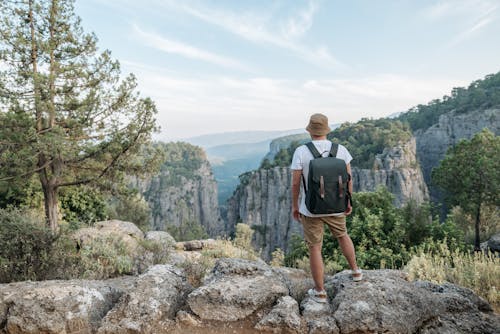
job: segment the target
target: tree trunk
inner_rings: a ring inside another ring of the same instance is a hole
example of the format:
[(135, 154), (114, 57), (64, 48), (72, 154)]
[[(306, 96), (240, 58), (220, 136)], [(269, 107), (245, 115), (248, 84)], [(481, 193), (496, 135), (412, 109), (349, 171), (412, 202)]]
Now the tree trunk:
[(48, 226), (50, 227), (53, 232), (57, 232), (59, 228), (58, 223), (58, 200), (57, 187), (49, 183), (45, 184), (42, 183), (42, 186), (44, 194), (45, 212)]
[(477, 208), (475, 220), (475, 235), (474, 250), (476, 251), (480, 251), (480, 235), (479, 237), (480, 229), (480, 219), (481, 209), (481, 205), (479, 204)]

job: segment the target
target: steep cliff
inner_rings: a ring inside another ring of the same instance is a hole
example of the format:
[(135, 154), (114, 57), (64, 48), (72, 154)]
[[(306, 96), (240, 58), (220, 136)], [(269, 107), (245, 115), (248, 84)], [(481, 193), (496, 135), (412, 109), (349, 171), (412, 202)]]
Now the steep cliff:
[(421, 203), (429, 199), (429, 193), (421, 170), (416, 157), (416, 143), (415, 138), (411, 138), (408, 142), (396, 145), (395, 147), (384, 149), (382, 153), (375, 156), (374, 164), (372, 169), (364, 169), (356, 167), (352, 168), (354, 191), (373, 191), (379, 186), (385, 186), (391, 193), (395, 195), (395, 205), (401, 206), (411, 200)]
[(419, 161), (422, 168), (425, 181), (430, 185), (430, 193), (432, 199), (439, 199), (439, 194), (437, 189), (433, 188), (431, 182), (431, 173), (433, 168), (436, 167), (443, 158), (448, 148), (454, 145), (463, 139), (470, 139), (476, 133), (480, 131), (484, 128), (488, 128), (498, 136), (500, 133), (500, 108), (485, 109), (487, 110), (479, 109), (463, 113), (459, 113), (454, 111), (441, 115), (438, 122), (426, 129), (415, 130), (417, 155)]
[[(287, 167), (274, 167), (269, 169), (261, 169), (245, 174), (241, 178), (242, 182), (228, 202), (227, 210), (227, 225), (230, 232), (234, 231), (234, 227), (239, 221), (248, 224), (255, 230), (254, 237), (254, 244), (258, 249), (262, 249), (263, 257), (268, 259), (276, 247), (287, 251), (291, 236), (301, 231), (299, 224), (291, 219), (291, 170)], [(373, 191), (379, 185), (386, 186), (395, 196), (395, 204), (400, 206), (412, 199), (421, 202), (428, 199), (428, 191), (415, 154), (415, 139), (411, 138), (408, 142), (386, 149), (382, 153), (375, 156), (374, 165), (372, 169), (353, 168), (354, 191)]]
[(185, 143), (169, 143), (164, 145), (166, 159), (159, 174), (146, 181), (136, 182), (136, 187), (139, 188), (151, 209), (151, 218), (153, 230), (165, 230), (183, 225), (200, 224), (210, 236), (215, 236), (221, 233), (224, 228), (218, 209), (217, 192), (217, 186), (209, 163), (202, 149)]
[(240, 176), (241, 183), (228, 201), (227, 210), (227, 227), (229, 233), (233, 233), (236, 224), (241, 222), (249, 225), (255, 230), (254, 237), (254, 244), (258, 249), (262, 249), (263, 257), (269, 258), (271, 253), (277, 248), (287, 251), (291, 236), (300, 233), (300, 225), (292, 219), (290, 214), (291, 210), (291, 174), (288, 167), (276, 167), (269, 169), (261, 169)]

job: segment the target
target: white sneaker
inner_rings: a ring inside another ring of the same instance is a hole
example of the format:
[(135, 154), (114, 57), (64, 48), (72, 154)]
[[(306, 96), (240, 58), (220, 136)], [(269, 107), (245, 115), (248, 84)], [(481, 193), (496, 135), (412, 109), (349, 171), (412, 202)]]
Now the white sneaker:
[(319, 303), (326, 303), (328, 298), (327, 299), (327, 294), (325, 290), (320, 291), (316, 291), (316, 289), (312, 288), (313, 289), (309, 289), (307, 293), (313, 300)]
[(362, 270), (358, 268), (359, 269), (353, 270), (351, 270), (351, 275), (354, 282), (357, 282), (362, 280), (363, 279), (363, 275)]

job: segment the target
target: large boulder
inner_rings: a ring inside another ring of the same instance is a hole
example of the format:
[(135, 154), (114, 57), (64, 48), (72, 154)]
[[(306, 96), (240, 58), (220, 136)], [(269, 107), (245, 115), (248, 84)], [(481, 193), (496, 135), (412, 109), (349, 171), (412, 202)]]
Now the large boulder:
[(189, 294), (187, 302), (193, 313), (205, 320), (233, 321), (244, 319), (260, 309), (271, 306), (281, 297), (289, 294), (289, 290), (277, 274), (266, 263), (237, 259), (221, 259), (216, 264), (210, 277), (206, 280), (205, 284)]
[(332, 298), (333, 316), (341, 333), (376, 333), (381, 332), (398, 333), (495, 333), (495, 328), (500, 328), (499, 317), (493, 313), (488, 303), (469, 290), (451, 284), (437, 285), (426, 282), (408, 282), (405, 273), (394, 270), (365, 271), (365, 279), (360, 282), (353, 282), (348, 271), (337, 274), (326, 282), (327, 291)]
[(284, 296), (279, 299), (277, 304), (273, 307), (271, 311), (261, 319), (255, 327), (258, 330), (279, 332), (296, 333), (301, 329), (301, 320), (299, 310), (299, 306), (296, 300), (289, 296)]
[(155, 333), (167, 330), (171, 327), (176, 314), (182, 305), (186, 294), (190, 289), (184, 274), (181, 270), (170, 265), (157, 265), (152, 267), (145, 273), (138, 277), (133, 290), (128, 293), (124, 294), (118, 303), (106, 316), (103, 321), (98, 333), (102, 334), (121, 333)]
[(123, 292), (101, 281), (92, 281), (72, 280), (64, 281), (24, 282), (0, 285), (0, 330), (10, 334), (59, 333), (95, 333), (103, 317), (114, 305)]
[(421, 328), (420, 333), (424, 334), (453, 333), (458, 333), (483, 334), (488, 333), (495, 334), (500, 332), (500, 316), (494, 314), (490, 304), (469, 289), (451, 284), (447, 283), (440, 285), (423, 281), (417, 281), (414, 285), (432, 293), (435, 298), (440, 300), (445, 306), (445, 311), (431, 321), (428, 322)]

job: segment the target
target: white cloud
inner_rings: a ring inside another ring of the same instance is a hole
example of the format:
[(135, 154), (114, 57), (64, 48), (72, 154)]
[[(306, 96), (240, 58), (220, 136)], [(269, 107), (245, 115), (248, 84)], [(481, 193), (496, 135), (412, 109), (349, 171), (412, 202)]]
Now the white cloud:
[(247, 71), (248, 67), (236, 60), (207, 51), (203, 50), (181, 42), (166, 38), (157, 34), (144, 31), (136, 25), (133, 25), (133, 31), (138, 36), (140, 41), (146, 45), (162, 51), (168, 53), (181, 55), (181, 56), (192, 59), (200, 60), (225, 67)]
[(423, 14), (427, 19), (434, 21), (453, 20), (458, 27), (459, 32), (454, 35), (444, 47), (445, 49), (450, 48), (463, 42), (479, 32), (497, 19), (499, 5), (498, 1), (484, 0), (445, 0), (424, 9)]
[(159, 111), (158, 118), (162, 131), (158, 138), (165, 140), (181, 139), (202, 134), (222, 132), (250, 130), (278, 130), (302, 128), (311, 113), (320, 112), (327, 114), (333, 122), (356, 121), (363, 117), (377, 118), (405, 110), (420, 103), (425, 103), (449, 93), (452, 87), (462, 86), (467, 83), (455, 80), (437, 78), (415, 79), (388, 74), (362, 78), (319, 80), (295, 80), (260, 77), (245, 79), (226, 77), (185, 77), (158, 70), (145, 69), (136, 73), (143, 94), (152, 97), (157, 104)]
[(279, 17), (279, 13), (275, 13), (271, 10), (264, 12), (238, 12), (230, 11), (225, 9), (204, 7), (198, 3), (195, 7), (192, 3), (187, 2), (161, 1), (157, 3), (160, 5), (169, 6), (193, 16), (203, 21), (219, 27), (231, 33), (254, 43), (268, 44), (291, 51), (303, 59), (313, 64), (329, 68), (337, 68), (346, 66), (336, 59), (325, 46), (313, 47), (302, 44), (299, 40), (306, 34), (311, 27), (313, 23), (314, 16), (319, 7), (315, 0), (310, 0), (306, 7), (296, 12), (295, 15), (285, 18)]

